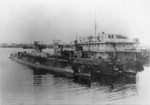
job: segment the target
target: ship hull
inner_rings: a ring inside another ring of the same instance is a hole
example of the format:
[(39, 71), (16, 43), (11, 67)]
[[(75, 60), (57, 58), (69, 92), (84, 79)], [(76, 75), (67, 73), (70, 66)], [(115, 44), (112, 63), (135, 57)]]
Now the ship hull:
[[(64, 68), (65, 67), (60, 67), (57, 65), (55, 65), (55, 67), (44, 65), (36, 62), (36, 63), (31, 62), (31, 57), (30, 60), (26, 60), (23, 58), (21, 58), (17, 56), (14, 55), (16, 54), (11, 54), (10, 59), (15, 61), (21, 64), (31, 67), (36, 68), (42, 70), (46, 70), (52, 72), (54, 72), (66, 75), (72, 76), (87, 77), (95, 76), (97, 77), (101, 75), (113, 76), (117, 76), (117, 74), (113, 74), (112, 72), (102, 72), (104, 73), (97, 71), (91, 69), (95, 69), (93, 68), (91, 68), (92, 66), (90, 68), (83, 68), (82, 69), (83, 65), (76, 63), (77, 64), (72, 65), (69, 65)], [(78, 71), (74, 70), (74, 66), (76, 65), (77, 69), (79, 70), (76, 70)], [(30, 57), (26, 57), (24, 58), (28, 58)], [(45, 58), (44, 58), (45, 60), (47, 59)], [(59, 59), (54, 59), (57, 60)], [(89, 70), (84, 70), (87, 69)], [(93, 71), (95, 72), (90, 72)]]
[[(91, 64), (90, 62), (88, 65), (88, 62), (84, 60), (83, 61), (80, 59), (76, 60), (76, 62), (72, 62), (68, 60), (65, 61), (61, 60), (57, 58), (45, 58), (29, 56), (23, 55), (25, 56), (19, 57), (15, 55), (17, 54), (11, 54), (10, 59), (11, 59), (24, 65), (25, 65), (36, 68), (43, 70), (47, 70), (53, 72), (60, 73), (66, 75), (74, 76), (87, 77), (96, 76), (96, 77), (101, 75), (116, 76), (124, 74), (135, 76), (136, 76), (137, 71), (132, 69), (133, 70), (123, 70), (121, 71), (120, 69), (114, 70), (113, 66), (108, 62), (102, 62), (102, 61), (96, 64), (96, 62)], [(123, 67), (126, 67), (127, 69), (128, 65), (127, 65)], [(66, 62), (64, 64), (64, 61)], [(134, 67), (136, 67), (135, 64)]]
[(52, 67), (39, 64), (32, 63), (27, 61), (22, 61), (24, 60), (17, 58), (19, 57), (15, 57), (14, 55), (11, 55), (10, 58), (11, 59), (21, 64), (31, 67), (36, 68), (42, 70), (48, 70), (53, 72), (62, 73), (68, 75), (72, 76), (71, 75), (73, 74), (72, 70), (67, 70), (55, 67)]

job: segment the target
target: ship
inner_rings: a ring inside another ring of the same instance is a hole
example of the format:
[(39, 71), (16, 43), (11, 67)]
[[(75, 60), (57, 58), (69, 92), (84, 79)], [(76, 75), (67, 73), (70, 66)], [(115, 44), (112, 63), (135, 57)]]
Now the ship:
[(80, 37), (79, 40), (77, 38), (74, 42), (67, 44), (62, 43), (60, 40), (54, 40), (53, 49), (54, 50), (53, 54), (47, 53), (41, 50), (45, 47), (37, 41), (34, 42), (33, 51), (29, 52), (23, 51), (25, 52), (19, 52), (13, 53), (10, 55), (10, 59), (11, 59), (25, 65), (43, 70), (46, 70), (51, 72), (55, 72), (59, 74), (61, 74), (73, 76), (85, 77), (102, 76), (100, 75), (115, 76), (126, 75), (136, 76), (137, 72), (139, 72), (143, 70), (143, 64), (139, 59), (141, 55), (137, 48), (137, 46), (139, 43), (139, 39), (130, 39), (127, 37), (122, 35), (112, 34), (106, 34), (103, 32), (97, 36)]

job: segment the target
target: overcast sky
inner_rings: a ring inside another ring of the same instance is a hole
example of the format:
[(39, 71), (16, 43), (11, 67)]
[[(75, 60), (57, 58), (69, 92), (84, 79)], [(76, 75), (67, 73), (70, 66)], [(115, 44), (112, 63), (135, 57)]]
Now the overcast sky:
[(150, 4), (149, 0), (1, 0), (1, 6), (0, 25), (1, 23), (0, 32), (0, 38), (1, 42), (12, 43), (30, 43), (36, 40), (41, 41), (45, 43), (51, 43), (55, 39), (59, 39), (68, 42), (73, 40), (78, 36), (83, 36), (94, 35), (94, 30), (95, 12), (96, 14), (96, 18), (98, 26), (97, 32), (105, 31), (105, 33), (122, 34), (133, 37), (137, 37), (140, 38), (142, 44), (150, 44)]

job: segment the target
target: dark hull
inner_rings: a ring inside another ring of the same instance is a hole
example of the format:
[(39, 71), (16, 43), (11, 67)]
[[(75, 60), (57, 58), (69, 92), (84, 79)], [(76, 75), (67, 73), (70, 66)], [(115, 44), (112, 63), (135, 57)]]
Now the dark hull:
[(56, 68), (53, 67), (42, 65), (29, 62), (25, 61), (22, 61), (24, 60), (17, 58), (19, 57), (12, 56), (9, 58), (15, 61), (24, 65), (25, 65), (36, 68), (43, 70), (49, 70), (55, 72), (62, 73), (67, 75), (67, 74), (71, 75), (74, 73), (70, 70), (71, 71), (67, 71), (67, 70), (55, 67)]
[[(69, 66), (64, 68), (58, 67), (59, 66), (51, 67), (53, 66), (48, 66), (41, 64), (38, 63), (38, 64), (34, 62), (34, 63), (31, 62), (27, 60), (28, 61), (21, 59), (13, 54), (11, 54), (10, 59), (11, 59), (24, 65), (26, 65), (30, 67), (39, 68), (37, 69), (45, 70), (53, 72), (60, 73), (66, 75), (72, 76), (87, 77), (95, 76), (97, 77), (101, 75), (101, 74), (104, 75), (111, 76), (115, 76), (118, 74), (114, 74), (111, 72), (102, 72), (104, 73), (92, 70), (95, 72), (91, 72), (89, 71), (93, 71), (91, 70), (95, 68), (92, 68), (86, 71), (85, 70), (80, 72), (75, 72), (75, 70), (73, 70), (73, 68)], [(78, 64), (77, 67), (78, 65), (78, 69), (82, 69), (81, 65)]]
[[(102, 75), (112, 76), (116, 76), (126, 74), (132, 76), (136, 76), (137, 71), (135, 69), (134, 71), (132, 66), (132, 69), (132, 70), (129, 69), (124, 71), (118, 70), (114, 70), (112, 65), (108, 62), (103, 61), (91, 63), (91, 61), (87, 61), (79, 59), (76, 59), (76, 62), (72, 61), (74, 62), (68, 60), (64, 60), (56, 58), (46, 58), (31, 56), (32, 55), (28, 56), (27, 54), (20, 57), (16, 56), (16, 54), (11, 54), (10, 60), (11, 59), (25, 65), (36, 68), (50, 71), (63, 74), (66, 75), (75, 76), (86, 77), (97, 76), (95, 77)], [(128, 68), (128, 65), (124, 65), (124, 67)], [(135, 67), (137, 66), (135, 65), (133, 66)], [(117, 64), (120, 65), (122, 64)]]

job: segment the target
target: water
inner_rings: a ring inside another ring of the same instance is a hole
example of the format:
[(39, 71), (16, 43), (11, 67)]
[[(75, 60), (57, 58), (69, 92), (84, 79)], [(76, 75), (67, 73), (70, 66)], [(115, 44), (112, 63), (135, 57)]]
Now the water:
[(89, 80), (85, 79), (77, 78), (76, 79), (67, 77), (60, 76), (46, 72), (40, 72), (39, 70), (31, 68), (28, 67), (15, 62), (9, 59), (9, 57), (10, 53), (19, 51), (23, 51), (23, 49), (16, 49), (2, 48), (1, 51), (1, 104), (4, 105), (38, 105), (61, 104), (114, 104), (150, 104), (149, 98), (150, 96), (150, 82), (149, 84), (150, 76), (150, 68), (148, 67), (144, 67), (145, 71), (141, 72), (137, 74), (136, 78), (127, 78), (125, 79), (124, 77), (115, 79), (108, 77), (102, 77), (98, 79)]

